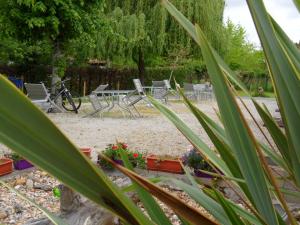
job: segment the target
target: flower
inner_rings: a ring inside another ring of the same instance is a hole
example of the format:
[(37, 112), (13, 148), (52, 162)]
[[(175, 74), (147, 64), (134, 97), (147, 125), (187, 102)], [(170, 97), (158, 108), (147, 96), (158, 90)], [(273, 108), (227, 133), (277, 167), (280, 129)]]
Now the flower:
[(112, 150), (117, 150), (118, 148), (118, 146), (114, 145), (112, 146)]
[(140, 155), (138, 153), (134, 153), (133, 156), (135, 158), (136, 158)]
[(126, 145), (128, 144), (122, 143), (122, 147), (123, 149), (127, 149), (128, 146)]

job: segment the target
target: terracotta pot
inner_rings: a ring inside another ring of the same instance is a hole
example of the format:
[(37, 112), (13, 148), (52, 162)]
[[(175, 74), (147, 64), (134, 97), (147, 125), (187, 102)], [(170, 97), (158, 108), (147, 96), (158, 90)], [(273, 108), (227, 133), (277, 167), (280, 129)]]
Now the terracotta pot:
[(147, 169), (150, 170), (168, 172), (173, 173), (177, 173), (181, 174), (184, 173), (179, 159), (160, 159), (159, 157), (152, 155), (146, 157), (147, 163)]
[(13, 160), (6, 158), (1, 158), (0, 161), (0, 176), (11, 173), (13, 170)]
[(15, 161), (13, 162), (14, 166), (15, 169), (18, 170), (22, 170), (33, 167), (33, 165), (28, 161), (24, 159), (20, 159), (22, 160)]
[(84, 154), (90, 158), (91, 158), (91, 148), (80, 148), (80, 149)]

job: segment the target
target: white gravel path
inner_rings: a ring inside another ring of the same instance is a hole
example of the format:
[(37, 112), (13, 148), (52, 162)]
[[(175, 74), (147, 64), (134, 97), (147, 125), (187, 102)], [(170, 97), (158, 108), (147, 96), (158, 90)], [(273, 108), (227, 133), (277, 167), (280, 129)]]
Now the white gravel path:
[[(83, 118), (86, 112), (92, 110), (89, 103), (84, 104), (80, 114), (77, 115), (70, 113), (48, 114), (49, 118), (79, 147), (90, 147), (97, 151), (103, 150), (108, 144), (113, 143), (117, 140), (128, 143), (130, 148), (139, 151), (154, 154), (178, 156), (185, 152), (189, 145), (188, 141), (182, 135), (169, 120), (159, 113), (156, 109), (140, 106), (144, 116), (144, 118), (133, 119), (125, 118), (117, 111), (111, 113), (107, 115), (102, 119), (98, 117)], [(182, 102), (171, 102), (169, 107), (176, 112), (179, 117), (197, 134), (199, 135), (204, 142), (211, 146), (211, 142), (205, 133), (203, 129)], [(218, 120), (214, 110), (217, 106), (216, 102), (205, 102), (196, 104), (200, 109), (206, 113), (216, 121)], [(258, 102), (264, 102), (272, 113), (277, 107), (276, 103), (274, 99), (259, 99)], [(249, 114), (245, 113), (246, 118), (258, 139), (263, 140), (262, 136), (251, 119)], [(252, 103), (248, 99), (244, 99), (246, 103), (255, 116), (262, 123)], [(0, 146), (0, 152), (7, 149)]]

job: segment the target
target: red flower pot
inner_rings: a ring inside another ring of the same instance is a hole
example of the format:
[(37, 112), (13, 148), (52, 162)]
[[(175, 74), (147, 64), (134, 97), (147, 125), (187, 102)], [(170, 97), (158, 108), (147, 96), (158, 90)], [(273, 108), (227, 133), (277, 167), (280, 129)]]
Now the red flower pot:
[(17, 170), (22, 170), (33, 167), (33, 165), (28, 161), (24, 159), (20, 159), (22, 160), (14, 161), (14, 168)]
[(11, 173), (13, 170), (13, 160), (7, 158), (3, 158), (1, 159), (0, 160), (0, 176)]
[(91, 148), (80, 148), (80, 149), (84, 154), (90, 158), (91, 158)]
[(147, 159), (147, 169), (150, 170), (168, 172), (173, 173), (177, 173), (181, 174), (184, 173), (181, 163), (179, 159), (160, 159), (159, 157), (152, 155), (148, 156), (147, 155), (146, 161)]

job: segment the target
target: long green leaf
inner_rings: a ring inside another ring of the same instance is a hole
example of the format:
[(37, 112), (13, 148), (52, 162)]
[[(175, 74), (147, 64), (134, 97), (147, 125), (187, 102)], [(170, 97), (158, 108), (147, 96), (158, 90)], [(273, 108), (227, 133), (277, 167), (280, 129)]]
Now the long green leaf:
[(213, 131), (206, 122), (205, 119), (201, 116), (205, 113), (200, 113), (200, 110), (189, 101), (183, 93), (179, 90), (180, 93), (184, 100), (184, 101), (194, 115), (200, 123), (208, 135), (220, 154), (220, 155), (230, 170), (233, 175), (238, 178), (243, 178), (235, 158), (232, 153), (229, 146), (220, 139)]
[[(134, 185), (133, 184), (129, 184), (131, 185), (126, 186), (121, 189), (122, 191), (122, 192), (126, 193), (129, 192), (136, 191), (136, 189)], [(161, 182), (162, 179), (159, 177), (156, 177), (152, 178), (148, 178), (149, 181), (153, 183), (157, 183)]]
[(298, 9), (299, 13), (300, 11), (300, 0), (293, 0), (294, 2), (294, 3)]
[(298, 79), (300, 79), (300, 60), (299, 62), (300, 56), (300, 51), (296, 46), (284, 32), (282, 29), (274, 19), (269, 15), (270, 18), (278, 39), (279, 39), (282, 46), (287, 53), (286, 55), (291, 61), (294, 65), (297, 72), (298, 71), (299, 72), (295, 74), (298, 75)]
[(130, 199), (121, 192), (104, 173), (94, 165), (83, 155), (65, 135), (61, 133), (57, 127), (46, 117), (46, 115), (30, 102), (29, 99), (7, 80), (2, 76), (0, 76), (0, 88), (1, 92), (0, 97), (0, 141), (16, 152), (42, 169), (48, 172), (71, 188), (84, 195), (91, 200), (119, 216), (122, 220), (127, 221), (132, 224), (152, 224), (149, 220), (133, 203)]
[(19, 197), (28, 202), (32, 205), (37, 208), (41, 211), (43, 212), (43, 213), (53, 224), (58, 225), (69, 225), (66, 223), (60, 218), (52, 214), (50, 211), (43, 207), (39, 205), (35, 202), (24, 195), (15, 189), (11, 187), (1, 180), (0, 179), (0, 183), (11, 191), (17, 194)]
[[(262, 1), (263, 0), (247, 0), (248, 5), (253, 19), (265, 53), (268, 65), (273, 81), (277, 96), (281, 114), (284, 121), (290, 152), (292, 152), (295, 157), (291, 158), (294, 162), (299, 164), (300, 158), (300, 129), (299, 131), (300, 123), (300, 106), (299, 102), (300, 96), (300, 86), (299, 73), (291, 60), (291, 58), (286, 56), (290, 54), (283, 47), (284, 40), (280, 40), (277, 36), (268, 14)], [(300, 171), (296, 173), (296, 179), (300, 185)], [(296, 58), (298, 62), (300, 59)], [(288, 43), (284, 44), (288, 46)]]
[(225, 212), (219, 204), (208, 196), (200, 189), (196, 187), (187, 184), (179, 180), (171, 179), (172, 178), (168, 179), (171, 181), (177, 186), (181, 188), (194, 200), (202, 206), (216, 218), (220, 223), (225, 225), (227, 224), (231, 224)]
[[(144, 207), (147, 211), (150, 217), (156, 224), (161, 225), (171, 225), (171, 223), (164, 213), (161, 208), (155, 200), (144, 188), (140, 186), (133, 180), (132, 179), (133, 184), (140, 199)], [(120, 151), (120, 154), (126, 168), (133, 171), (133, 167), (129, 160), (127, 155), (122, 151)]]
[[(246, 209), (242, 207), (234, 202), (228, 199), (224, 199), (233, 209), (239, 216), (245, 219), (245, 221), (249, 221), (252, 224), (258, 225), (262, 225), (263, 223), (256, 217), (252, 214)], [(210, 189), (204, 189), (204, 192), (213, 199), (217, 199), (217, 198), (214, 192)]]
[(111, 163), (114, 167), (132, 179), (141, 186), (143, 187), (154, 196), (158, 198), (172, 209), (179, 216), (190, 223), (195, 224), (199, 223), (205, 225), (216, 225), (216, 223), (207, 217), (207, 216), (197, 209), (192, 207), (175, 196), (166, 191), (150, 182), (146, 179), (126, 168), (119, 165), (113, 161), (102, 154), (101, 156), (107, 161)]
[(269, 115), (268, 113), (264, 111), (262, 107), (255, 101), (253, 101), (254, 104), (259, 114), (272, 137), (280, 152), (282, 156), (285, 160), (287, 165), (289, 165), (291, 171), (292, 166), (292, 162), (291, 158), (292, 156), (289, 150), (286, 136), (285, 135), (280, 129), (275, 122)]
[(149, 98), (150, 102), (172, 122), (177, 128), (193, 145), (196, 148), (218, 168), (226, 175), (231, 175), (230, 171), (227, 166), (222, 159), (221, 159), (203, 142), (186, 124), (171, 110), (161, 103), (160, 103), (151, 97), (149, 95)]
[(223, 195), (218, 192), (218, 191), (214, 189), (216, 196), (219, 201), (218, 201), (221, 205), (226, 213), (232, 224), (237, 225), (244, 225), (243, 221), (240, 218), (235, 211), (231, 206), (231, 205), (227, 203), (227, 202), (223, 196)]
[(285, 170), (292, 176), (292, 174), (289, 170), (289, 168), (285, 161), (284, 161), (282, 157), (279, 153), (275, 152), (274, 151), (274, 150), (270, 148), (270, 147), (263, 143), (260, 143), (260, 146), (263, 151), (265, 154), (267, 156), (278, 166)]
[[(190, 102), (179, 89), (179, 92), (182, 96), (185, 102), (192, 112), (197, 119), (205, 130), (208, 135), (213, 143), (220, 154), (221, 157), (228, 166), (233, 176), (238, 179), (244, 179), (237, 162), (235, 156), (234, 158), (233, 152), (230, 148), (228, 144), (223, 141), (220, 136), (219, 136), (211, 129), (209, 125), (206, 121), (207, 117), (203, 118), (204, 113)], [(244, 183), (238, 183), (240, 187), (244, 190), (245, 193), (247, 193), (247, 196), (250, 196), (248, 188)], [(215, 126), (221, 133), (222, 131)]]
[(208, 71), (214, 87), (216, 97), (221, 115), (222, 115), (224, 125), (226, 133), (230, 141), (230, 145), (233, 149), (244, 177), (247, 183), (251, 196), (248, 197), (253, 200), (253, 203), (266, 221), (270, 224), (276, 224), (278, 223), (273, 206), (272, 205), (270, 194), (267, 187), (267, 183), (264, 174), (264, 172), (257, 155), (256, 150), (257, 145), (250, 130), (245, 121), (228, 85), (223, 73), (216, 60), (212, 52), (211, 48), (199, 26), (196, 26), (196, 32), (201, 44), (201, 50), (207, 66)]

